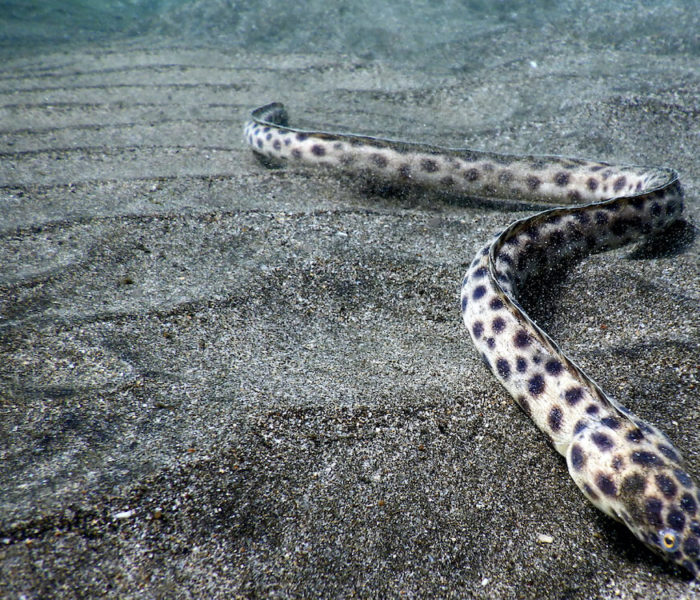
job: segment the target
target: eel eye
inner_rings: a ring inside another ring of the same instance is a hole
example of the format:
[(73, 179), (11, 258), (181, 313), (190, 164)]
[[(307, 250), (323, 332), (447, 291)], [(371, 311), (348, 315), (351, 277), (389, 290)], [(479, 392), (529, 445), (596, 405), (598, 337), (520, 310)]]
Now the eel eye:
[(680, 543), (679, 537), (675, 531), (670, 529), (660, 531), (660, 540), (662, 549), (666, 551), (671, 552), (675, 551), (678, 547)]

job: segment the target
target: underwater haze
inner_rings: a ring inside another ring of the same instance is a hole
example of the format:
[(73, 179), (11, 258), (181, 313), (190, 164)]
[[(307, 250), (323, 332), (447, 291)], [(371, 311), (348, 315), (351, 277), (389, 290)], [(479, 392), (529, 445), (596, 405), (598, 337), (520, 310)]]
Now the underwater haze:
[(64, 42), (96, 42), (159, 35), (178, 38), (182, 43), (192, 47), (217, 45), (266, 52), (291, 52), (314, 53), (328, 51), (351, 54), (367, 59), (384, 58), (403, 62), (432, 63), (435, 68), (470, 68), (462, 62), (468, 48), (481, 47), (484, 52), (506, 55), (515, 48), (489, 46), (489, 38), (510, 31), (515, 35), (557, 37), (561, 43), (659, 53), (698, 53), (700, 49), (700, 18), (696, 0), (582, 2), (578, 0), (451, 0), (439, 1), (421, 0), (347, 1), (307, 0), (303, 2), (210, 0), (4, 0), (0, 4), (0, 47), (19, 52)]

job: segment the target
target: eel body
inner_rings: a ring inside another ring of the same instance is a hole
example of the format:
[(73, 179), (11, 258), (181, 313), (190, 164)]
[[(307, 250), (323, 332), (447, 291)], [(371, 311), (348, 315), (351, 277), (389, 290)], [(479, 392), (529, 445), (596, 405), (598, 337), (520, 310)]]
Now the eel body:
[(595, 252), (618, 247), (665, 228), (681, 217), (684, 196), (676, 172), (668, 168), (619, 166), (601, 162), (562, 157), (506, 155), (396, 141), (364, 136), (289, 128), (285, 106), (276, 102), (256, 109), (245, 126), (244, 138), (254, 152), (271, 159), (337, 167), (392, 182), (434, 187), (469, 196), (512, 199), (560, 205), (515, 222), (486, 243), (475, 256), (462, 282), (461, 305), (463, 320), (482, 361), (567, 462), (570, 475), (585, 497), (603, 512), (624, 523), (639, 540), (670, 561), (687, 569), (695, 578), (700, 576), (700, 490), (685, 468), (680, 453), (661, 430), (635, 416), (600, 389), (527, 315), (516, 298), (529, 276)]

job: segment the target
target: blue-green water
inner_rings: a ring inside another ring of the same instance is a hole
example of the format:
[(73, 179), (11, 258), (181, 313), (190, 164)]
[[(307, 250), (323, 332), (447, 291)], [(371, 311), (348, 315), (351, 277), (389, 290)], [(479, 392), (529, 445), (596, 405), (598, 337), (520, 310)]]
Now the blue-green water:
[(419, 0), (310, 0), (299, 2), (264, 0), (253, 2), (228, 0), (0, 0), (0, 48), (11, 51), (24, 52), (49, 45), (106, 42), (118, 39), (151, 41), (158, 36), (176, 38), (186, 46), (220, 46), (266, 52), (342, 52), (365, 58), (383, 58), (437, 65), (469, 67), (461, 63), (462, 49), (481, 45), (490, 54), (511, 52), (508, 47), (489, 46), (490, 36), (510, 31), (535, 40), (540, 34), (558, 37), (566, 43), (668, 53), (700, 53), (700, 6), (696, 0), (650, 1), (619, 0), (587, 3), (574, 0), (445, 0), (441, 1)]

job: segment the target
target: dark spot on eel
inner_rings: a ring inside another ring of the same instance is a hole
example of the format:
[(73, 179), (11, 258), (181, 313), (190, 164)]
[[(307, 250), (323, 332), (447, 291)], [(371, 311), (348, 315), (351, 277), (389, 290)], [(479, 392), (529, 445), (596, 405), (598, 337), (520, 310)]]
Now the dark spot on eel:
[(569, 174), (565, 172), (561, 171), (556, 173), (554, 177), (554, 181), (557, 186), (563, 187), (569, 184), (570, 178)]
[(421, 168), (426, 172), (432, 173), (438, 171), (439, 169), (438, 163), (432, 159), (421, 159), (420, 164)]
[(550, 411), (548, 417), (548, 422), (551, 429), (556, 432), (560, 430), (561, 428), (563, 418), (563, 414), (561, 410), (558, 406), (554, 406)]
[(496, 363), (497, 372), (503, 379), (507, 379), (510, 374), (510, 366), (507, 360), (503, 358), (499, 358)]
[(570, 456), (571, 464), (574, 469), (578, 471), (584, 466), (586, 459), (585, 455), (581, 449), (577, 444), (573, 444), (572, 447)]
[(530, 378), (528, 382), (528, 389), (531, 395), (536, 396), (540, 395), (544, 391), (545, 387), (544, 377), (540, 373)]
[(605, 494), (609, 496), (615, 496), (617, 492), (616, 486), (612, 478), (602, 473), (599, 473), (596, 478), (596, 484), (599, 489)]

